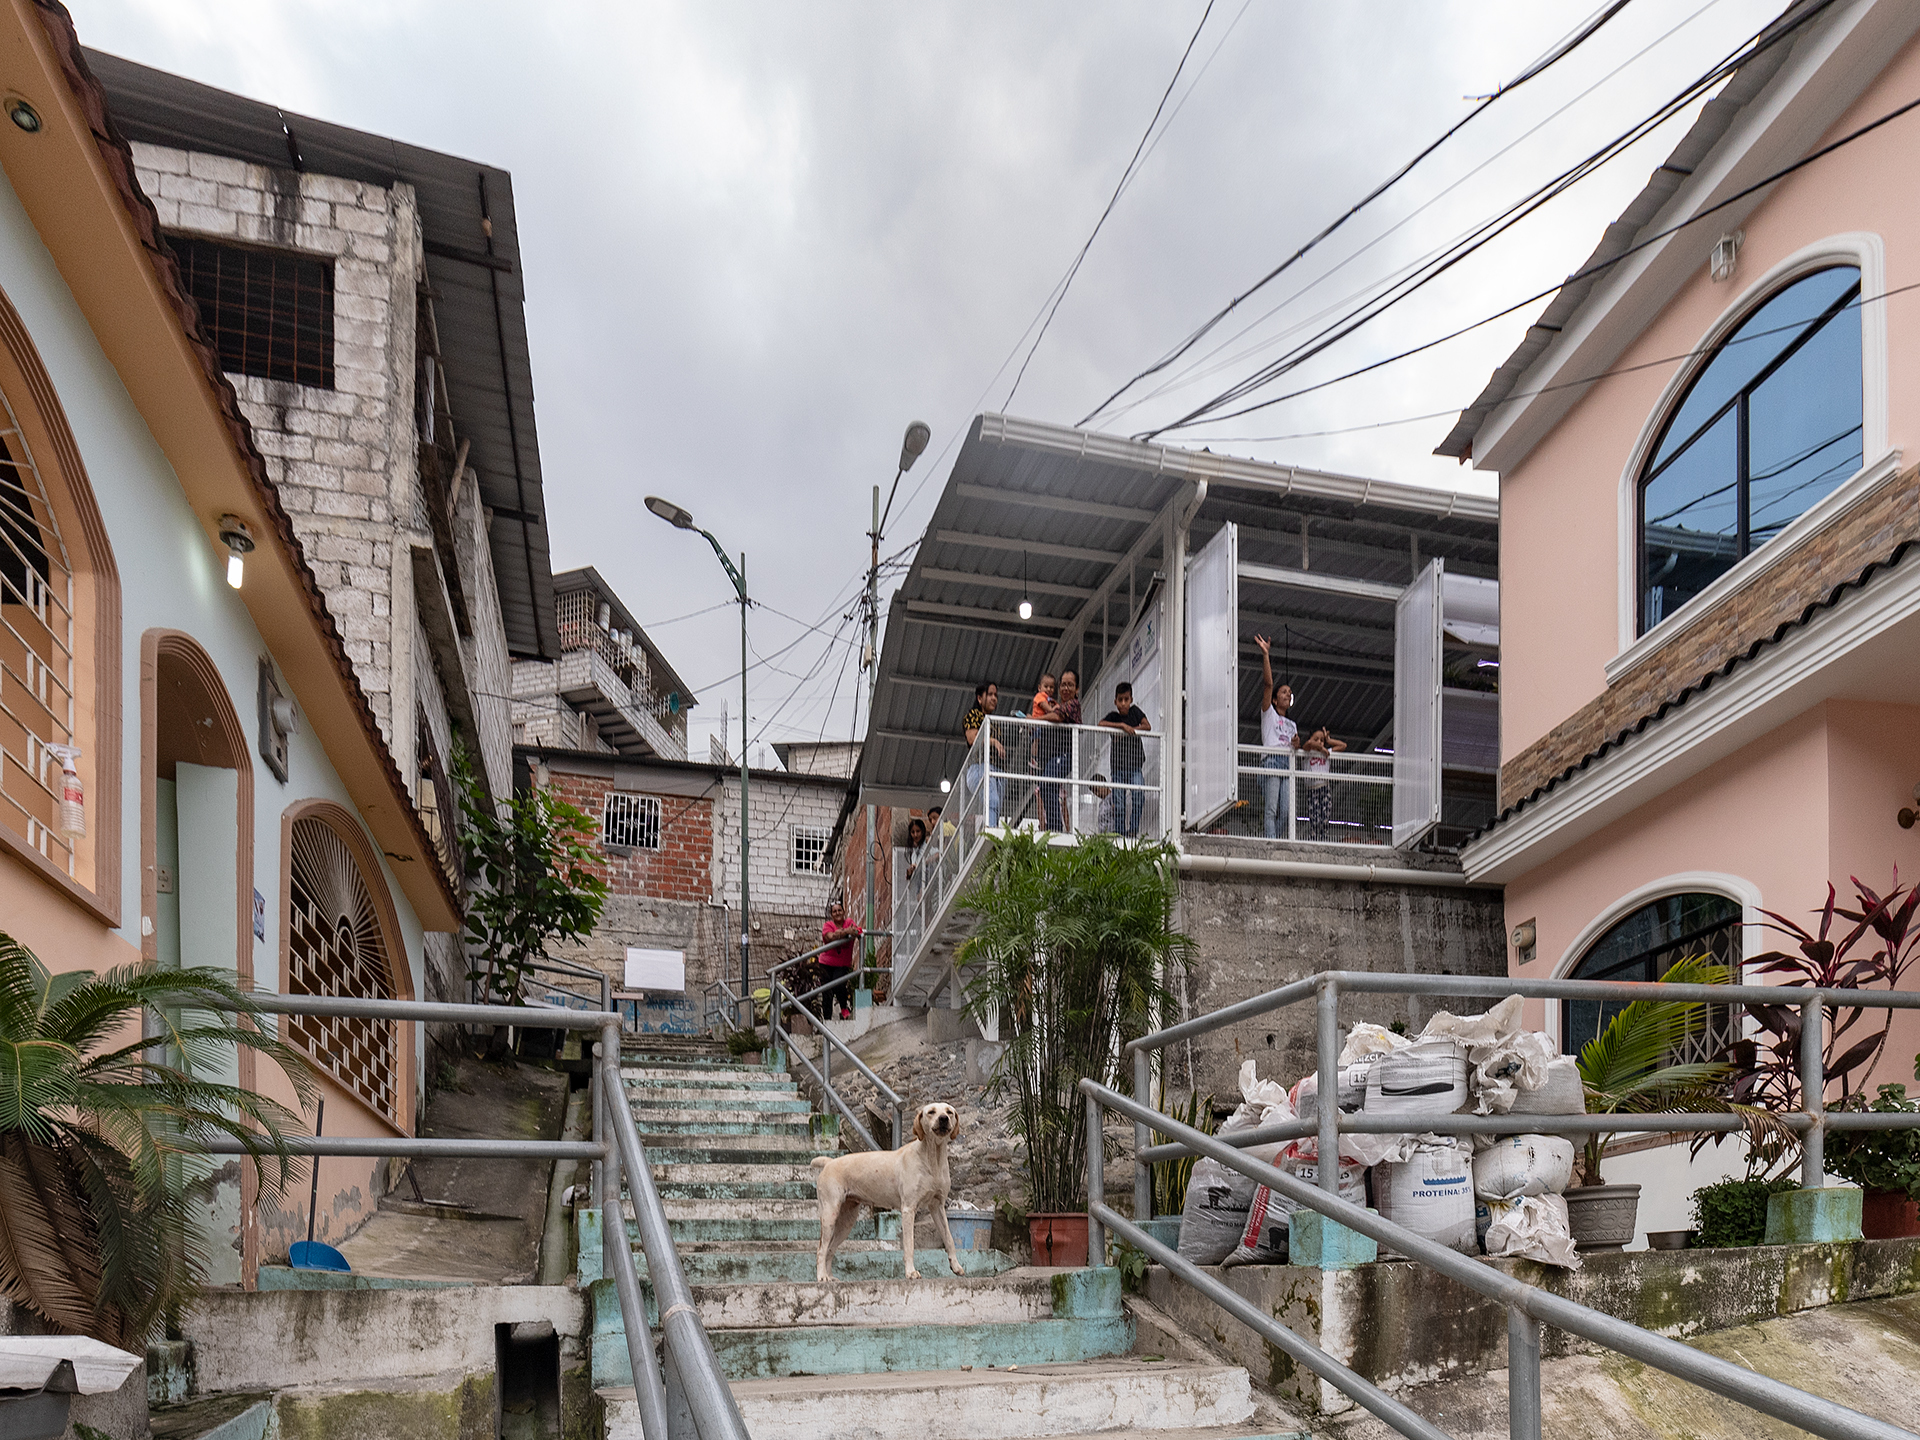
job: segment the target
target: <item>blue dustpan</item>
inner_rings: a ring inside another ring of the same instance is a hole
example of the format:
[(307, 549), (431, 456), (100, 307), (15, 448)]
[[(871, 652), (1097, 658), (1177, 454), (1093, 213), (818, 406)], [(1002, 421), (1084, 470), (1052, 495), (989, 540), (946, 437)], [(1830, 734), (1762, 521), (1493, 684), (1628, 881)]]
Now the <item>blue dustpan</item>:
[[(309, 1234), (305, 1241), (292, 1243), (289, 1250), (289, 1262), (292, 1269), (300, 1270), (351, 1272), (351, 1265), (335, 1247), (312, 1240), (317, 1209), (318, 1163), (320, 1157), (316, 1155), (313, 1161), (309, 1213)], [(324, 1100), (319, 1100), (316, 1116), (315, 1139), (321, 1136), (324, 1114)]]

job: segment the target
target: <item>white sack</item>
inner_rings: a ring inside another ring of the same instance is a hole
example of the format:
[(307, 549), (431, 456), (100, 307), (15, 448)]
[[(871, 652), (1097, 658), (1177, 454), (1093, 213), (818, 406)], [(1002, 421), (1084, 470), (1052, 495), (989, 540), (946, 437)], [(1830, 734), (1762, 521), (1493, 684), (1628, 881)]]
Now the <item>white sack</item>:
[[(1358, 1112), (1364, 1105), (1368, 1076), (1378, 1056), (1371, 1055), (1352, 1062), (1342, 1062), (1337, 1069), (1337, 1098), (1340, 1111), (1350, 1114)], [(1314, 1071), (1297, 1082), (1290, 1095), (1295, 1116), (1301, 1120), (1316, 1119), (1318, 1112), (1318, 1074)]]
[(1512, 1109), (1518, 1093), (1537, 1089), (1546, 1082), (1546, 1064), (1556, 1056), (1556, 1046), (1548, 1036), (1522, 1028), (1523, 997), (1511, 995), (1480, 1016), (1459, 1017), (1443, 1011), (1435, 1015), (1423, 1032), (1422, 1038), (1450, 1038), (1466, 1046), (1472, 1071), (1473, 1111), (1477, 1114), (1506, 1114)]
[(1523, 1197), (1513, 1201), (1488, 1201), (1490, 1220), (1484, 1235), (1484, 1248), (1489, 1257), (1524, 1258), (1573, 1271), (1582, 1267), (1571, 1236), (1566, 1201), (1558, 1194)]
[(1512, 1200), (1525, 1196), (1560, 1195), (1570, 1184), (1575, 1153), (1574, 1144), (1562, 1136), (1529, 1135), (1495, 1137), (1493, 1144), (1475, 1154), (1472, 1167), (1475, 1194), (1483, 1200)]
[(1470, 1101), (1467, 1074), (1467, 1050), (1463, 1044), (1448, 1038), (1425, 1038), (1377, 1059), (1369, 1072), (1364, 1110), (1370, 1114), (1450, 1114), (1466, 1109)]
[(1412, 1042), (1407, 1037), (1397, 1034), (1386, 1028), (1369, 1022), (1358, 1022), (1350, 1029), (1339, 1058), (1339, 1064), (1343, 1067), (1365, 1057), (1386, 1054), (1405, 1047)]
[(1470, 1148), (1447, 1139), (1438, 1143), (1417, 1143), (1405, 1159), (1382, 1164), (1375, 1171), (1375, 1204), (1381, 1216), (1437, 1244), (1468, 1254), (1477, 1253)]
[[(1259, 1182), (1209, 1157), (1197, 1158), (1188, 1183), (1178, 1253), (1195, 1264), (1218, 1264), (1227, 1258), (1240, 1243)], [(1275, 1082), (1258, 1079), (1254, 1060), (1244, 1061), (1239, 1078), (1244, 1101), (1216, 1132), (1222, 1136), (1293, 1118), (1284, 1087)], [(1248, 1147), (1241, 1153), (1265, 1163), (1275, 1162), (1285, 1142)]]
[(1585, 1096), (1576, 1058), (1571, 1056), (1559, 1056), (1547, 1061), (1543, 1083), (1538, 1088), (1521, 1091), (1516, 1097), (1509, 1113), (1549, 1115), (1585, 1113)]

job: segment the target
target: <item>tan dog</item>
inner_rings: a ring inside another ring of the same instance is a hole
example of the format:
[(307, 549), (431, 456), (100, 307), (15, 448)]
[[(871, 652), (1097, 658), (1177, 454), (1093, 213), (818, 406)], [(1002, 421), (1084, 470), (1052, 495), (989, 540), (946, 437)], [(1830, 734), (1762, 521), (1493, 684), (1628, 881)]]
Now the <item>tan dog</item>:
[(912, 1128), (915, 1139), (898, 1150), (814, 1158), (820, 1219), (820, 1241), (817, 1256), (817, 1281), (831, 1282), (832, 1254), (850, 1233), (862, 1205), (900, 1211), (905, 1277), (920, 1278), (915, 1265), (914, 1229), (916, 1208), (931, 1202), (935, 1224), (955, 1276), (963, 1271), (947, 1221), (946, 1202), (950, 1190), (949, 1147), (958, 1132), (958, 1114), (950, 1104), (930, 1103), (917, 1110)]

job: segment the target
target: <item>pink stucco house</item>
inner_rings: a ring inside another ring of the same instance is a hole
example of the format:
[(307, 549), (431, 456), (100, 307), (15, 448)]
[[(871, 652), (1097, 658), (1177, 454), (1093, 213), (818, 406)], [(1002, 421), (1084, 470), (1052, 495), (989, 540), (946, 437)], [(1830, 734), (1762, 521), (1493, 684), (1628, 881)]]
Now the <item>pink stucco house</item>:
[[(1856, 875), (1875, 887), (1920, 878), (1920, 830), (1900, 814), (1920, 800), (1920, 161), (1920, 109), (1848, 138), (1920, 96), (1920, 4), (1913, 0), (1839, 0), (1791, 5), (1776, 24), (1777, 39), (1736, 72), (1440, 447), (1500, 476), (1502, 643), (1500, 813), (1464, 850), (1469, 879), (1503, 883), (1514, 975), (1652, 978), (1674, 957), (1707, 951), (1733, 962), (1778, 946), (1757, 911), (1803, 914)], [(1686, 1225), (1687, 1193), (1712, 1170), (1738, 1166), (1728, 1145), (1688, 1170), (1684, 1147), (1660, 1146), (1615, 1158), (1608, 1178), (1643, 1181), (1642, 1228)], [(1877, 1079), (1910, 1079), (1920, 1020), (1906, 1011)], [(1593, 1030), (1598, 1011), (1549, 1003), (1542, 1019), (1572, 1050)]]

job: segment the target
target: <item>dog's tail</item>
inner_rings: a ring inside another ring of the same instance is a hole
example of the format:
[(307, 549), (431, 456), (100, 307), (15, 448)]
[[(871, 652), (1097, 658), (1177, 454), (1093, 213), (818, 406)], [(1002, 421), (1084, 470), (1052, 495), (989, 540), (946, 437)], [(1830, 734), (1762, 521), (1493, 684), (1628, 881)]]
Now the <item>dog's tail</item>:
[(822, 1155), (814, 1157), (810, 1163), (810, 1167), (816, 1170), (822, 1169), (835, 1157)]

